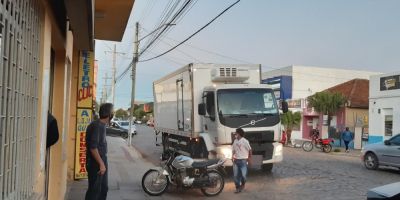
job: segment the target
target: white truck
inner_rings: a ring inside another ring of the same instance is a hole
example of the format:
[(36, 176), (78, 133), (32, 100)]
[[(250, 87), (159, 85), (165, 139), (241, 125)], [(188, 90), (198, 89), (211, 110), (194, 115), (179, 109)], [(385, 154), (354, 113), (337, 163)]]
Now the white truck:
[[(261, 65), (197, 64), (190, 64), (158, 80), (153, 83), (154, 101), (154, 126), (156, 134), (161, 134), (164, 153), (178, 146), (179, 152), (184, 155), (191, 156), (195, 158), (227, 158), (226, 166), (231, 166), (233, 135), (237, 127), (243, 128), (246, 137), (249, 141), (253, 152), (253, 166), (257, 165), (266, 171), (271, 171), (274, 163), (282, 161), (282, 146), (279, 142), (281, 130), (279, 108), (272, 89), (261, 83)], [(287, 104), (282, 104), (283, 110), (287, 112)]]

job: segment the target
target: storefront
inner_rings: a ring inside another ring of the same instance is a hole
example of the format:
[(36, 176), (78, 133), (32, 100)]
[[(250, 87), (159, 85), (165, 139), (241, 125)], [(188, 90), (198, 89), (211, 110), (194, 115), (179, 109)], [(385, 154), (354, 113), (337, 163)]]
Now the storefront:
[(374, 143), (381, 142), (395, 135), (400, 133), (400, 72), (395, 72), (397, 73), (392, 73), (381, 75), (371, 77), (370, 91), (369, 106), (369, 132), (368, 143)]

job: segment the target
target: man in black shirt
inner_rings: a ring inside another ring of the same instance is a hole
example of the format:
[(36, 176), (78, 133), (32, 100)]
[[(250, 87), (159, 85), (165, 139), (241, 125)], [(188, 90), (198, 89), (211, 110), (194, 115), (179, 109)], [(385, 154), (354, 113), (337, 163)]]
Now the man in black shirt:
[(109, 103), (105, 103), (100, 106), (99, 115), (100, 119), (94, 121), (87, 127), (86, 134), (86, 146), (87, 154), (86, 169), (87, 167), (89, 186), (86, 195), (85, 200), (105, 200), (107, 196), (108, 188), (108, 171), (107, 152), (106, 129), (106, 125), (110, 123), (110, 122), (113, 117), (113, 104)]

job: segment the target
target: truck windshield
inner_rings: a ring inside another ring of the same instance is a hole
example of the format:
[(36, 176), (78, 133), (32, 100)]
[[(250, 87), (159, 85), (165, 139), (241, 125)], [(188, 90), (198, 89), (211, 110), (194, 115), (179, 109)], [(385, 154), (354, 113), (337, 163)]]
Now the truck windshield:
[(223, 89), (218, 91), (218, 111), (219, 115), (227, 116), (228, 115), (234, 116), (247, 115), (277, 115), (278, 111), (277, 104), (274, 95), (270, 89)]

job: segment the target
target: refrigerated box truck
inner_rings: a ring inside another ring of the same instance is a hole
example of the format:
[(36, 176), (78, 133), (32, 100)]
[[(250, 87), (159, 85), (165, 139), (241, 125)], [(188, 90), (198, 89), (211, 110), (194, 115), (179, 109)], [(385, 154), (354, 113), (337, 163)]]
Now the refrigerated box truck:
[(282, 144), (278, 142), (280, 138), (281, 129), (279, 108), (272, 89), (261, 83), (261, 65), (222, 64), (190, 64), (158, 80), (153, 83), (154, 101), (154, 127), (157, 134), (161, 134), (164, 152), (177, 148), (179, 153), (197, 158), (227, 158), (226, 166), (232, 165), (232, 145), (236, 128), (243, 128), (246, 137), (249, 141), (253, 152), (253, 165), (259, 165), (264, 171), (271, 171), (274, 163), (282, 161)]

